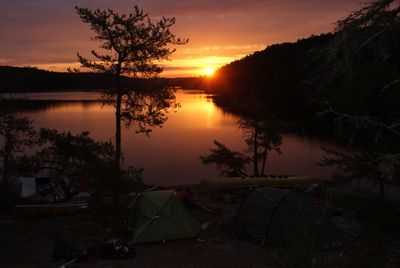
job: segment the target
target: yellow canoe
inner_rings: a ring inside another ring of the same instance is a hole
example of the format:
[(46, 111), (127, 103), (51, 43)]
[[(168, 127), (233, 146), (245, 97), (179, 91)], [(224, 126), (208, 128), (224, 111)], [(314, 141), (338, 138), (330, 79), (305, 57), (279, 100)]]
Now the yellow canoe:
[(315, 177), (299, 176), (276, 176), (272, 177), (259, 177), (255, 178), (249, 177), (241, 178), (243, 177), (220, 177), (214, 178), (204, 179), (198, 184), (201, 186), (207, 188), (245, 188), (265, 186), (267, 187), (288, 188), (294, 188), (308, 186), (320, 182), (320, 179)]

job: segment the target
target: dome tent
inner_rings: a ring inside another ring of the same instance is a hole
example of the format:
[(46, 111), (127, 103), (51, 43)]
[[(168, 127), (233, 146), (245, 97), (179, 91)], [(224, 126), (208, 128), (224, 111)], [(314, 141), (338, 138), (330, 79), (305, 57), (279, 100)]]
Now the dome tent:
[(306, 194), (297, 190), (290, 190), (264, 187), (262, 188), (257, 188), (250, 192), (245, 198), (238, 209), (236, 217), (234, 221), (234, 233), (239, 237), (254, 239), (263, 245), (267, 244), (274, 245), (284, 245), (288, 243), (295, 232), (301, 231), (302, 232), (306, 231), (311, 234), (316, 232), (313, 230), (304, 230), (304, 228), (311, 229), (316, 226), (310, 223), (316, 223), (320, 217), (319, 211), (313, 207), (311, 198)]
[(201, 228), (199, 221), (191, 215), (191, 214), (176, 195), (175, 191), (150, 191), (146, 192), (140, 193), (135, 205), (135, 213), (134, 230), (133, 243), (140, 243), (160, 241), (190, 238), (195, 237)]

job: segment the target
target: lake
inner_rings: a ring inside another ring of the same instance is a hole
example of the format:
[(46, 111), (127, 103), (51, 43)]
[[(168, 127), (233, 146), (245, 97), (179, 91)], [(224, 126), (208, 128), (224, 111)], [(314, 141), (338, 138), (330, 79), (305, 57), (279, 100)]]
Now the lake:
[[(146, 182), (157, 185), (173, 185), (198, 183), (202, 178), (216, 177), (219, 173), (214, 166), (203, 166), (199, 160), (199, 156), (208, 154), (209, 149), (213, 147), (213, 140), (218, 140), (232, 149), (241, 151), (246, 147), (242, 137), (242, 133), (237, 124), (239, 117), (223, 110), (215, 105), (209, 95), (200, 91), (186, 90), (178, 90), (177, 99), (181, 107), (169, 113), (169, 118), (162, 128), (155, 128), (148, 138), (143, 134), (138, 134), (132, 129), (123, 129), (122, 136), (122, 148), (124, 156), (124, 164), (144, 168), (144, 178)], [(30, 99), (38, 101), (52, 100), (51, 105), (44, 105), (36, 108), (22, 109), (24, 114), (34, 121), (34, 126), (38, 128), (43, 127), (76, 133), (89, 130), (93, 139), (105, 141), (114, 139), (114, 106), (104, 106), (100, 103), (95, 101), (100, 95), (96, 93), (76, 92), (59, 92), (57, 93), (32, 93), (25, 95)], [(331, 170), (317, 166), (316, 162), (320, 159), (323, 153), (319, 142), (299, 137), (293, 134), (283, 134), (282, 154), (272, 152), (269, 156), (266, 166), (266, 174), (282, 174), (315, 176), (325, 179), (331, 178)]]

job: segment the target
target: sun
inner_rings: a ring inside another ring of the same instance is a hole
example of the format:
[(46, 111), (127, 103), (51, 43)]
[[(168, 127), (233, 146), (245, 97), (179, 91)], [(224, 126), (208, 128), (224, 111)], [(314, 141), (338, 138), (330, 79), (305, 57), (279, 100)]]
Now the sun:
[(213, 76), (215, 72), (215, 69), (214, 69), (210, 67), (209, 67), (204, 70), (204, 74), (207, 76)]

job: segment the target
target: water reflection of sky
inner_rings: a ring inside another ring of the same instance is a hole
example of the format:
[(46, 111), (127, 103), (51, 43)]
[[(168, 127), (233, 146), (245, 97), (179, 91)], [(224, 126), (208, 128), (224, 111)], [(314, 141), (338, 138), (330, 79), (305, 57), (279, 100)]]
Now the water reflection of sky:
[(65, 101), (79, 101), (96, 100), (100, 97), (100, 93), (86, 92), (37, 92), (33, 93), (29, 93), (24, 95), (21, 95), (31, 100), (47, 100), (60, 101), (58, 100)]
[[(169, 119), (162, 128), (155, 128), (149, 138), (130, 129), (124, 129), (122, 135), (122, 143), (124, 155), (124, 164), (145, 168), (144, 176), (146, 181), (150, 183), (165, 185), (194, 183), (203, 178), (218, 176), (218, 172), (214, 167), (202, 166), (198, 156), (207, 154), (209, 149), (213, 146), (213, 140), (217, 140), (236, 150), (244, 150), (244, 144), (241, 131), (237, 128), (237, 116), (224, 112), (216, 106), (207, 95), (199, 92), (193, 92), (177, 91), (177, 100), (182, 106), (169, 113)], [(113, 140), (115, 134), (114, 111), (113, 106), (103, 106), (97, 102), (82, 103), (77, 101), (82, 99), (93, 100), (99, 96), (97, 94), (81, 92), (71, 93), (36, 93), (29, 97), (36, 100), (65, 100), (70, 102), (61, 103), (50, 108), (28, 113), (36, 127), (55, 128), (59, 130), (69, 130), (75, 133), (89, 130), (94, 138), (98, 140)], [(329, 177), (329, 171), (315, 165), (322, 155), (319, 145), (292, 135), (284, 135), (282, 149), (283, 154), (271, 153), (266, 166), (267, 174), (286, 174), (311, 175), (325, 177)]]

